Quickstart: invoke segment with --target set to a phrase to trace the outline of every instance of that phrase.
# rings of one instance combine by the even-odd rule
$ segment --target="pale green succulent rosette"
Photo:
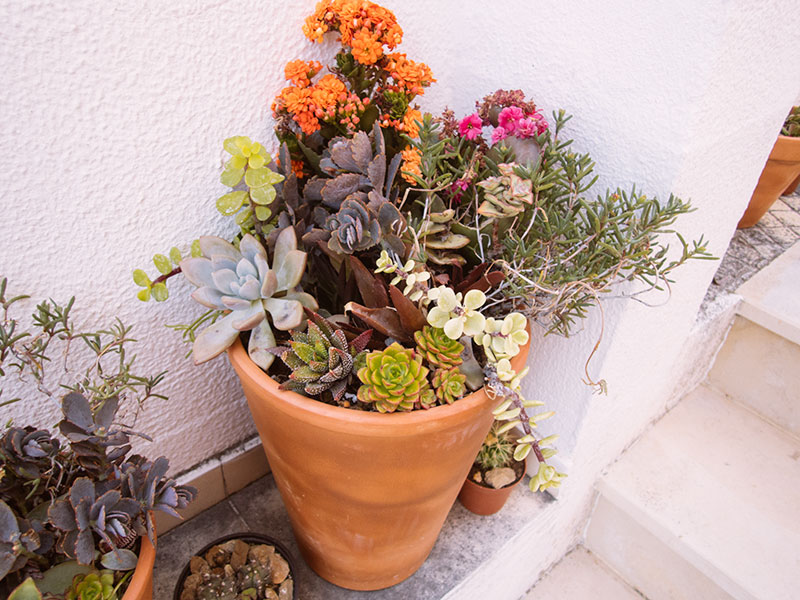
[[[203,256],[184,260],[179,264],[188,281],[199,288],[192,293],[192,298],[204,306],[230,312],[201,332],[194,341],[193,354],[195,363],[200,364],[217,356],[233,344],[241,331],[252,330],[248,347],[250,358],[265,371],[275,358],[267,349],[276,346],[274,335],[266,313],[271,316],[273,327],[285,331],[299,326],[303,319],[303,306],[316,310],[317,304],[312,296],[297,289],[305,269],[307,256],[305,252],[298,250],[294,228],[287,227],[278,235],[271,268],[264,248],[254,236],[247,234],[242,238],[238,249],[224,239],[214,236],[203,236],[198,240]]]

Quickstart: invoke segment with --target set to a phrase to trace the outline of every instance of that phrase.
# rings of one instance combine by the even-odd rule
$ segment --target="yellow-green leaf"
[[[520,412],[521,412],[519,407],[517,407],[494,416],[498,421],[504,421],[514,419],[519,416]]]
[[[245,178],[245,183],[252,188],[258,188],[279,183],[285,178],[282,175],[265,167],[260,168],[254,168],[248,169]]]
[[[235,191],[224,195],[217,199],[216,206],[220,213],[225,216],[231,216],[238,212],[248,197],[248,193],[245,191]]]
[[[276,196],[276,190],[271,186],[264,186],[266,187],[255,188],[251,188],[250,195],[254,203],[262,205],[267,205],[273,202]]]
[[[9,600],[42,600],[42,595],[35,584],[32,578],[28,577],[25,581],[14,589],[8,599]]]
[[[191,256],[196,258],[198,257],[202,257],[203,255],[202,251],[199,244],[199,240],[194,240],[191,245],[191,251],[190,249]]]
[[[531,444],[521,444],[516,447],[514,453],[514,460],[521,461],[525,459],[531,450]]]
[[[244,156],[242,150],[242,146],[251,144],[251,140],[245,136],[233,136],[224,140],[223,145],[224,149],[232,155],[237,156]]]
[[[180,250],[176,247],[172,247],[169,252],[169,256],[173,264],[177,266],[181,262],[182,258]]]
[[[221,183],[229,187],[234,187],[240,183],[244,174],[244,168],[236,168],[233,164],[233,158],[226,166],[220,178]]]
[[[142,301],[145,302],[149,301],[151,295],[149,286],[145,288],[141,289],[137,294],[137,298]]]
[[[149,287],[151,283],[150,279],[144,271],[140,269],[135,269],[133,272],[133,279],[136,285],[143,287]]]
[[[152,296],[157,302],[161,302],[167,300],[168,296],[168,291],[166,286],[163,282],[159,282],[152,287]]]
[[[255,212],[256,218],[260,221],[265,221],[269,219],[272,213],[272,211],[266,206],[259,205],[255,207]]]
[[[162,254],[156,254],[153,258],[153,262],[157,269],[160,273],[165,274],[169,273],[172,269],[170,261],[168,257]]]

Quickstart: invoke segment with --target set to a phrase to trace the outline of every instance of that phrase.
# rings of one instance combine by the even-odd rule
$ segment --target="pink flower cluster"
[[[493,145],[511,135],[522,139],[529,138],[542,133],[547,129],[548,125],[543,116],[537,112],[527,115],[518,106],[510,106],[503,109],[498,116],[498,125],[492,133],[492,143]]]
[[[498,126],[493,130],[491,139],[493,145],[511,135],[522,139],[540,135],[548,128],[547,120],[538,112],[527,114],[519,106],[509,106],[502,109],[498,117]],[[483,121],[477,112],[466,117],[459,122],[459,134],[469,140],[474,140],[482,134]]]
[[[483,125],[481,117],[477,113],[473,113],[460,121],[459,126],[459,134],[469,140],[473,140],[481,135]]]

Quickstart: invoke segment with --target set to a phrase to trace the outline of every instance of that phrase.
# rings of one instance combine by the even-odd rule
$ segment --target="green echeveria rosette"
[[[66,595],[66,600],[117,600],[118,596],[115,591],[114,582],[114,574],[110,571],[103,571],[99,572],[92,572],[85,575],[81,574],[74,577],[72,584]]]
[[[422,365],[422,356],[409,349],[404,348],[396,341],[384,350],[369,353],[366,358],[366,365],[356,373],[363,384],[359,389],[357,394],[359,401],[370,404],[374,404],[379,412],[410,411],[417,405],[424,407],[432,405],[435,401],[434,393],[429,384],[427,377],[429,370]]]
[[[442,328],[425,326],[420,330],[414,333],[414,337],[417,347],[417,352],[423,356],[428,363],[434,367],[448,369],[459,366],[463,361],[461,355],[465,348],[459,341],[451,339],[447,336]]]
[[[466,376],[461,373],[456,367],[449,369],[437,369],[434,373],[432,380],[432,384],[436,397],[440,404],[451,404],[462,397],[466,391]]]

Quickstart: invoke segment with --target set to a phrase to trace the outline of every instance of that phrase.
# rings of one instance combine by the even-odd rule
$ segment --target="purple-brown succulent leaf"
[[[85,431],[92,432],[95,424],[90,404],[88,400],[82,395],[76,392],[71,392],[64,397],[62,401],[62,409],[65,419]]]
[[[66,531],[70,531],[77,528],[77,523],[75,517],[75,512],[69,501],[65,499],[61,499],[52,503],[48,510],[48,518],[50,523],[59,530]]]
[[[78,532],[74,544],[74,555],[78,562],[85,565],[93,564],[95,552],[95,544],[93,535],[91,529],[85,529]]]
[[[94,416],[94,422],[96,426],[102,428],[106,433],[110,430],[114,418],[117,412],[119,404],[119,401],[117,397],[112,397],[105,400]]]
[[[373,334],[373,330],[370,329],[365,331],[360,334],[350,342],[351,352],[356,355],[364,350],[367,346]]]
[[[81,501],[86,501],[90,507],[94,502],[96,497],[95,486],[94,482],[87,477],[78,477],[73,483],[69,492],[69,499],[72,506],[76,511]]]

